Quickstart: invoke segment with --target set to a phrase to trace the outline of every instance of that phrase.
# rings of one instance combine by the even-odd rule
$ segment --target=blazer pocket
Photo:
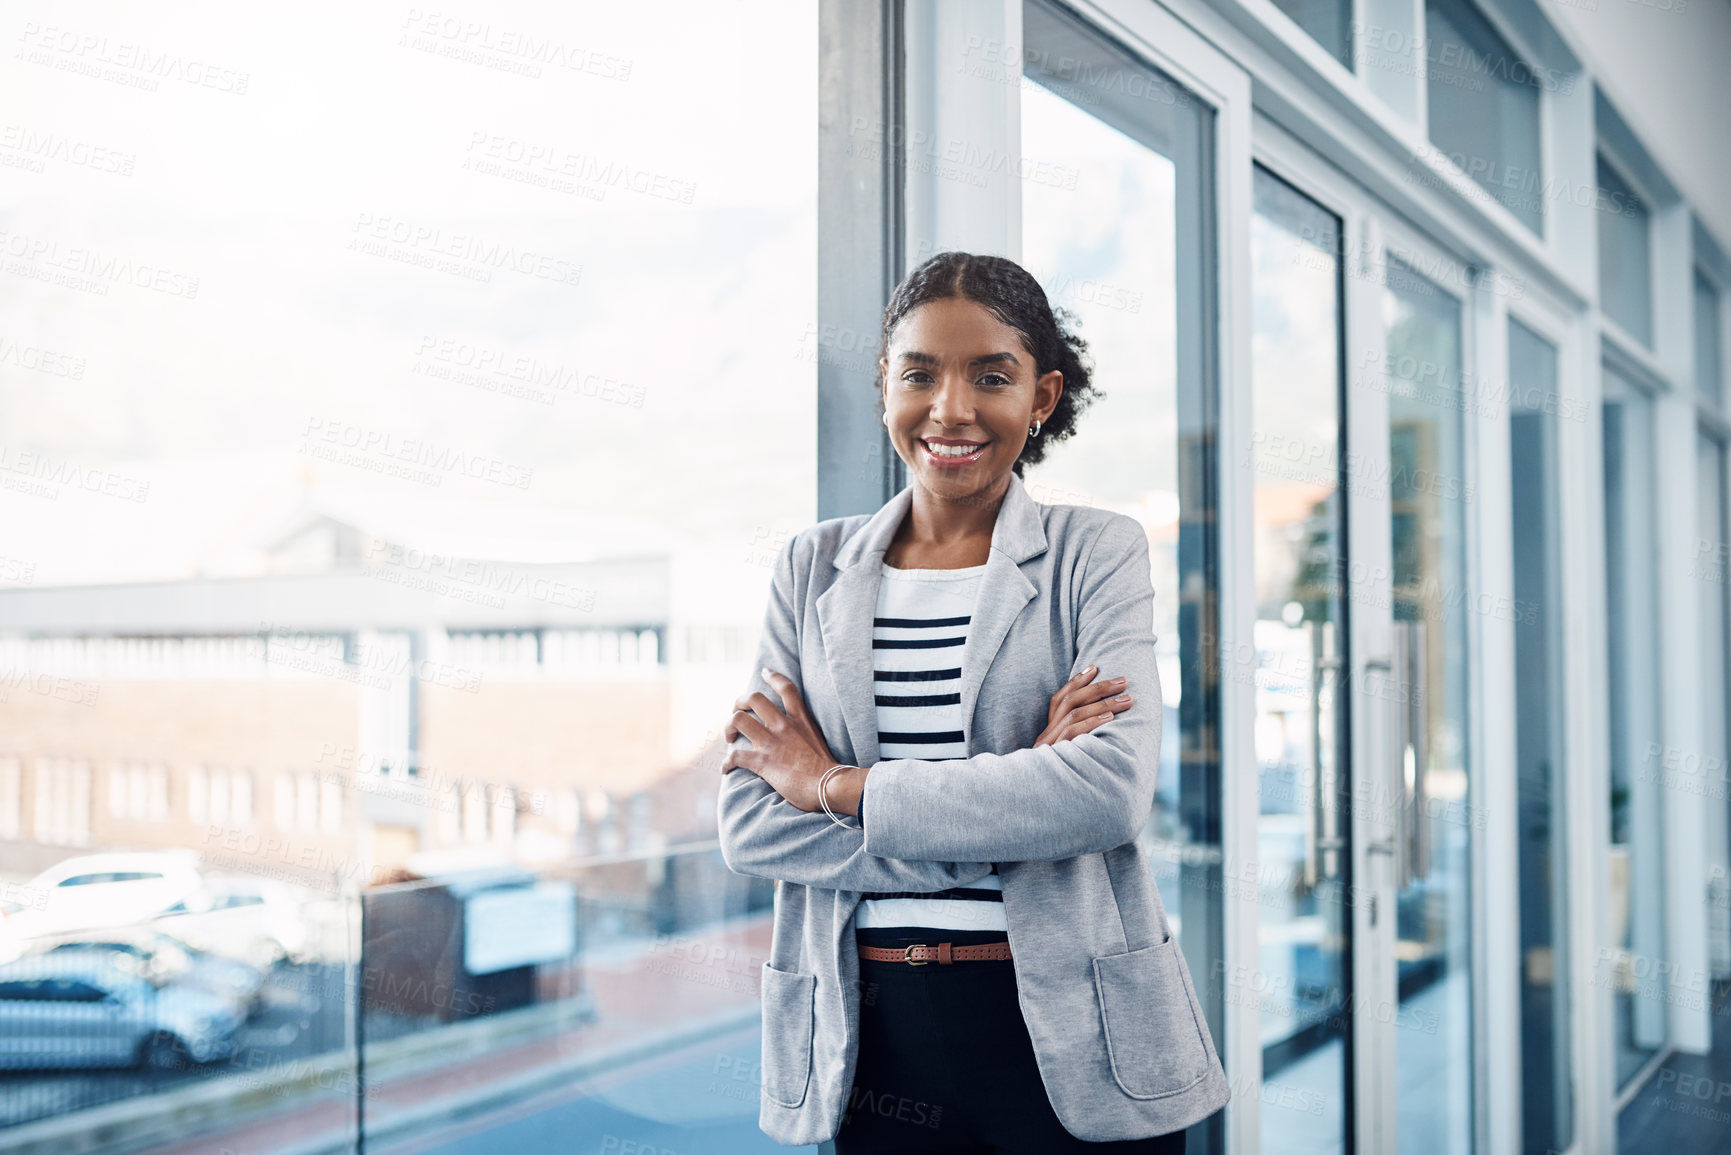
[[[1132,1098],[1151,1099],[1177,1094],[1199,1083],[1209,1072],[1210,1066],[1195,1008],[1179,970],[1177,941],[1170,937],[1160,944],[1120,954],[1096,957],[1092,963],[1108,1053],[1114,1076],[1122,1090]]]
[[[811,1069],[815,1008],[816,975],[777,970],[765,962],[761,969],[762,1028],[763,1032],[762,1073],[764,1092],[771,1101],[785,1107],[798,1107],[805,1097]]]

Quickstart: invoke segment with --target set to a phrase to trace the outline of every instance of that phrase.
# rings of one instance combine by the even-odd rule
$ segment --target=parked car
[[[34,938],[78,930],[134,924],[160,914],[199,888],[201,881],[195,852],[169,850],[148,852],[111,852],[71,857],[48,869],[12,892],[0,918],[0,960],[17,958]]]
[[[168,1071],[233,1055],[241,1019],[226,1000],[195,986],[173,982],[160,987],[117,964],[115,952],[99,949],[43,952],[0,966],[0,1069],[25,1070],[143,1065]]]
[[[228,1001],[242,1017],[248,1017],[260,1006],[267,973],[245,962],[200,950],[170,934],[148,926],[82,932],[35,940],[32,953],[106,950],[120,956],[115,964],[161,987],[173,982],[196,986]]]
[[[283,882],[243,875],[205,875],[201,887],[174,903],[157,917],[154,925],[202,950],[240,960],[267,971],[279,961],[304,959],[308,945],[307,900]]]

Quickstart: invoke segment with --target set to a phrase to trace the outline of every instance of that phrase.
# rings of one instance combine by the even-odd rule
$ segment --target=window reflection
[[[1163,904],[1190,967],[1217,1047],[1226,1035],[1218,962],[1223,956],[1217,576],[1213,314],[1212,115],[1197,97],[1045,4],[1029,3],[1023,10],[1028,82],[1021,90],[1022,153],[1080,174],[1069,189],[1031,179],[1022,183],[1022,262],[1040,281],[1052,303],[1077,318],[1104,396],[1091,404],[1074,437],[1057,444],[1027,478],[1030,493],[1043,502],[1095,505],[1133,516],[1148,534],[1164,715],[1160,777],[1154,811],[1145,830]],[[1222,1143],[1220,1116],[1199,1125],[1209,1150]]]
[[[1662,765],[1656,764],[1650,752],[1661,749],[1658,692],[1658,632],[1652,401],[1613,366],[1604,366],[1603,443],[1606,529],[1607,659],[1610,743],[1609,956],[1599,980],[1612,986],[1616,1015],[1616,1082],[1621,1088],[1666,1041],[1666,1010],[1660,962],[1669,956],[1665,948]]]
[[[1698,268],[1694,273],[1693,290],[1695,352],[1694,360],[1696,387],[1702,396],[1717,404],[1723,401],[1723,331],[1721,322],[1722,298],[1717,286]]]
[[[1599,247],[1598,260],[1601,309],[1632,337],[1646,345],[1652,345],[1652,248],[1649,210],[1637,191],[1602,153],[1596,157],[1597,195],[1595,201]]]
[[[1345,507],[1339,479],[1342,467],[1340,221],[1265,170],[1256,170],[1251,241],[1254,293],[1252,446],[1246,462],[1254,487],[1256,602],[1256,754],[1260,772],[1258,833],[1260,966],[1267,990],[1259,997],[1264,1086],[1282,1088],[1280,1096],[1264,1095],[1260,1146],[1264,1153],[1343,1151],[1348,1129],[1345,1111],[1351,1029],[1350,972],[1346,787],[1345,618]]]
[[[385,1055],[457,1018],[518,1013],[553,1061],[670,1036],[717,1012],[738,1018],[702,1061],[754,1064],[755,965],[766,947],[768,888],[728,874],[717,854],[674,849],[713,837],[721,726],[749,671],[774,560],[790,532],[814,520],[816,453],[816,8],[785,0],[683,9],[531,3],[496,12],[364,11],[316,0],[289,22],[94,11],[22,34],[7,91],[65,160],[5,169],[8,264],[0,333],[53,354],[37,369],[0,371],[0,685],[47,689],[0,693],[0,825],[11,873],[27,876],[78,852],[196,850],[199,886],[228,888],[187,918],[264,969],[269,998],[231,1062],[88,1079],[44,1073],[41,1092],[0,1101],[5,1125],[197,1079],[245,1078],[313,1058],[339,1071],[359,1044]],[[611,1062],[620,1111],[566,1125],[548,1151],[622,1136],[684,1151],[710,1142],[696,1125],[637,1130],[654,1075]],[[114,881],[73,903],[13,904],[1,920],[143,920],[185,897]],[[762,1149],[755,1084],[693,1079],[696,1118],[725,1120]],[[463,1055],[466,1081],[513,1069],[488,1046]],[[465,924],[521,947],[515,955],[466,950]],[[223,904],[246,881],[282,887],[268,902]],[[369,935],[353,933],[364,887]]]
[[[1518,399],[1510,411],[1510,478],[1514,589],[1514,641],[1519,890],[1523,1150],[1536,1153],[1565,1149],[1572,1140],[1574,1116],[1569,975],[1566,832],[1568,763],[1565,759],[1561,637],[1565,616],[1560,594],[1561,560],[1555,408],[1558,386],[1556,348],[1514,320],[1509,325],[1510,394]]]
[[[1469,0],[1426,0],[1424,62],[1429,137],[1463,172],[1537,234],[1543,230],[1545,188],[1540,141],[1540,92],[1559,87],[1554,74],[1525,61]]]
[[[1387,266],[1383,303],[1389,418],[1389,490],[1392,546],[1394,699],[1398,761],[1388,768],[1389,821],[1396,831],[1397,893],[1396,962],[1401,1018],[1395,1030],[1399,1137],[1402,1153],[1461,1153],[1472,1148],[1471,934],[1470,853],[1475,814],[1469,790],[1466,699],[1468,659],[1465,510],[1473,495],[1466,479],[1463,445],[1463,335],[1459,300],[1392,259]]]

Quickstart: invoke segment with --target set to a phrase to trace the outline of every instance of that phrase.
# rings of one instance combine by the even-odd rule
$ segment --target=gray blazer
[[[906,487],[875,513],[823,521],[796,534],[777,558],[757,664],[783,672],[798,686],[833,755],[847,764],[868,766],[864,832],[794,807],[744,767],[724,775],[717,806],[725,863],[739,873],[778,880],[770,957],[761,969],[763,1038],[760,1128],[783,1145],[831,1140],[840,1129],[857,1057],[860,976],[851,920],[864,890],[928,891],[969,884],[998,863],[1019,998],[1048,1097],[1065,1129],[1090,1142],[1145,1137],[1184,1128],[1223,1107],[1230,1090],[1138,836],[1153,808],[1164,708],[1156,666],[1148,540],[1134,518],[1090,507],[1037,504],[1014,474],[997,519],[963,660],[962,717],[969,758],[943,761],[879,760],[870,643],[883,554],[911,505]],[[1057,687],[1087,664],[1128,680],[1133,706],[1082,737],[1033,749]],[[751,687],[780,700],[757,673]]]

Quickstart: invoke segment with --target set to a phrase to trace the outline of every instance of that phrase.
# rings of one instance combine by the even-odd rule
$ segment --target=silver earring
[[[887,430],[888,426],[888,417],[887,412],[882,415],[882,422]]]
[[[1037,418],[1029,430],[1029,436],[1032,437],[1037,436],[1042,423]]]

